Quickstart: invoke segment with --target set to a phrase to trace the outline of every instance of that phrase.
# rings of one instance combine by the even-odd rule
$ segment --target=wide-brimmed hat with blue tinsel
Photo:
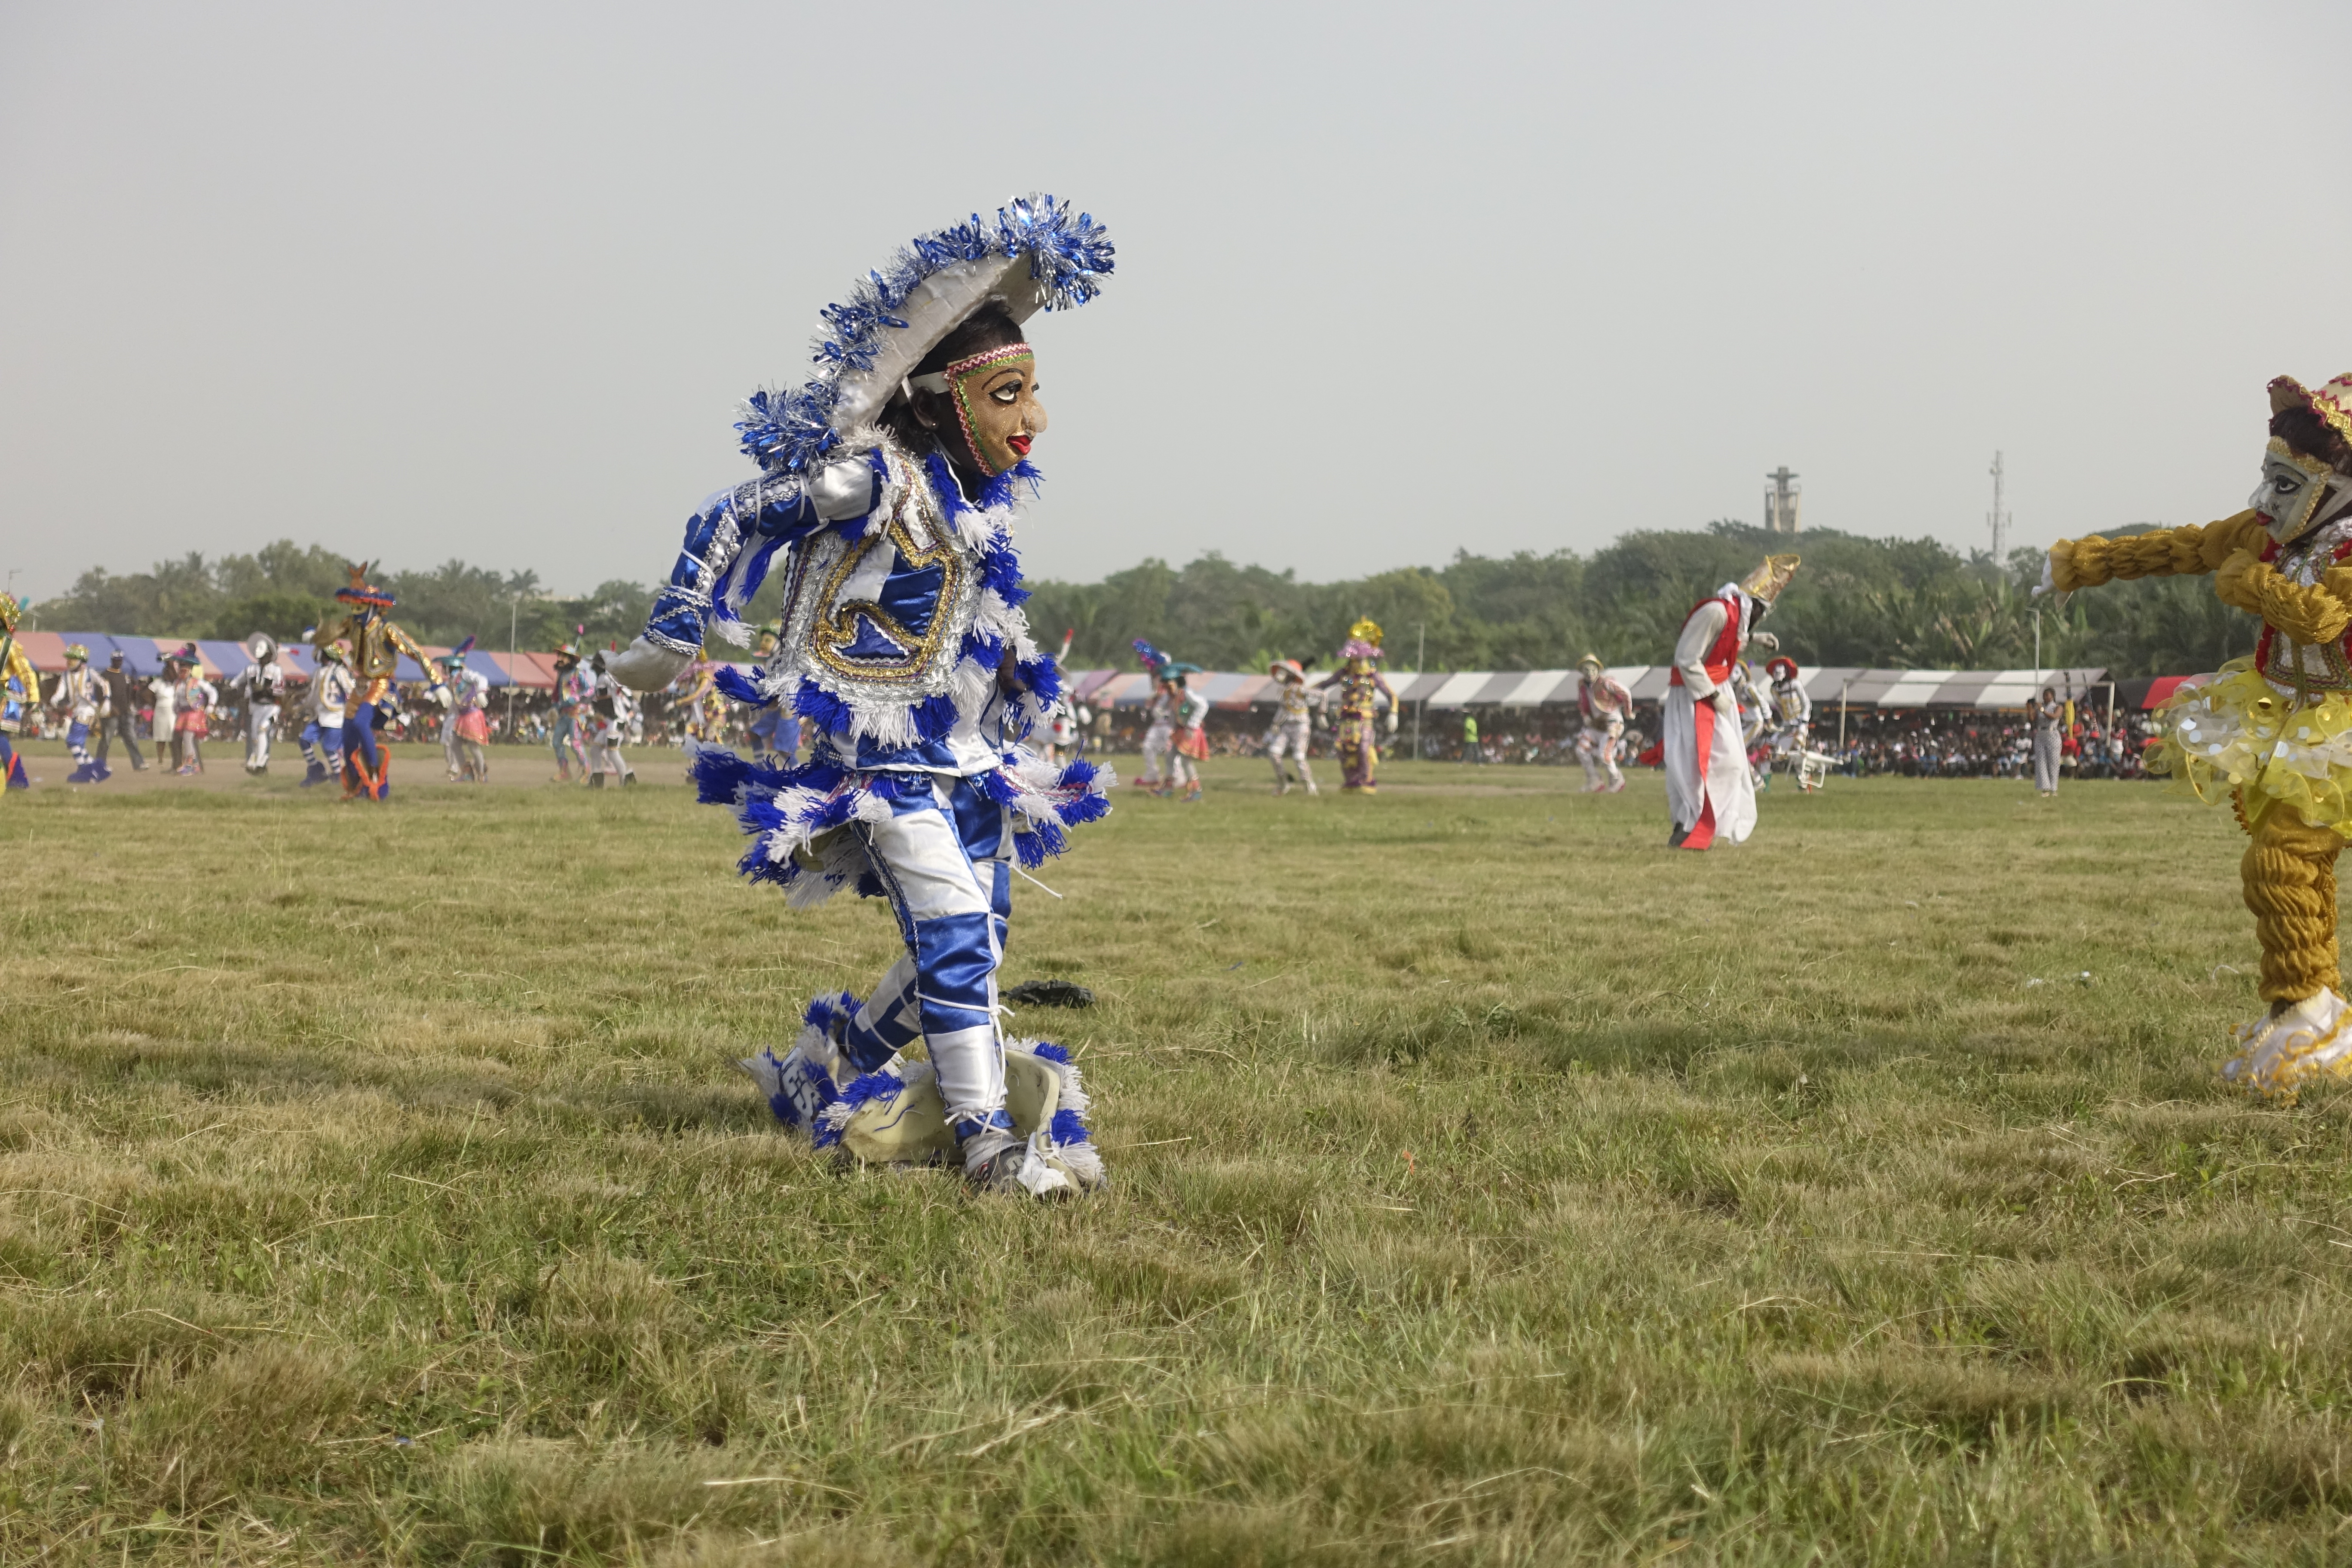
[[[966,222],[915,238],[857,285],[847,301],[825,306],[812,355],[820,372],[797,390],[762,389],[747,400],[737,425],[743,451],[771,474],[803,474],[849,431],[872,423],[926,355],[962,322],[993,300],[1019,323],[1038,311],[1075,308],[1093,299],[1113,268],[1114,247],[1093,218],[1046,193],[1009,201],[989,222],[974,213]]]

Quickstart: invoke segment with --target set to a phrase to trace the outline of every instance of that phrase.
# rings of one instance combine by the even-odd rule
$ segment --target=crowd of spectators
[[[1845,716],[1843,742],[1834,710],[1815,721],[1811,747],[1835,759],[1836,770],[1850,776],[2008,778],[2031,775],[2030,725],[2022,714],[1961,711],[1854,710]],[[1390,751],[1400,755],[1418,754],[1427,760],[1572,767],[1580,722],[1572,708],[1479,710],[1466,734],[1463,710],[1405,713]],[[2082,778],[2144,777],[2143,754],[2158,731],[2151,715],[2117,712],[2110,728],[2105,710],[2086,703],[2062,741],[2064,771]],[[730,702],[713,719],[665,694],[646,697],[631,743],[663,746],[681,744],[689,733],[746,745],[751,711]],[[492,691],[488,715],[493,742],[545,746],[552,728],[556,697],[551,691],[509,687]],[[1141,707],[1083,710],[1080,722],[1088,749],[1115,753],[1139,753],[1146,723]],[[1213,710],[1204,723],[1213,755],[1261,755],[1268,712]],[[386,731],[394,740],[438,740],[440,713],[412,693]],[[1646,703],[1627,732],[1621,755],[1628,764],[1642,756],[1657,732],[1657,709]],[[241,733],[244,717],[236,698],[225,692],[210,725],[215,736]],[[64,717],[44,704],[27,715],[27,738],[63,735]],[[293,697],[281,713],[280,731],[289,735],[300,728],[300,698]],[[1331,731],[1317,729],[1310,754],[1330,755]],[[142,707],[134,722],[137,736],[149,739],[152,711]]]
[[[548,744],[557,702],[553,691],[517,687],[494,689],[486,713],[493,743]],[[642,699],[639,721],[632,727],[631,744],[678,745],[688,734],[690,715],[686,705],[660,693]],[[441,711],[424,698],[422,686],[401,689],[393,719],[379,731],[394,741],[439,741]],[[213,682],[220,696],[208,713],[208,728],[214,739],[244,733],[245,703],[221,681]],[[21,731],[25,739],[62,739],[68,727],[67,716],[44,701],[28,709]],[[292,737],[307,721],[306,699],[298,688],[281,706],[277,730],[281,737]],[[730,739],[748,734],[750,710],[727,703],[721,723]],[[152,705],[143,700],[132,719],[132,735],[142,742],[154,738]],[[55,677],[44,679],[44,695],[54,689]],[[133,682],[143,693],[147,680]]]
[[[1914,777],[2021,778],[2032,774],[2030,724],[2022,715],[1906,710],[1889,713],[1849,714],[1843,748],[1834,729],[1816,724],[1813,749],[1836,758],[1839,770],[1852,776],[1888,774]],[[2137,778],[2147,776],[2143,763],[2145,750],[2158,731],[2152,717],[2117,712],[2111,729],[2103,711],[2082,711],[2061,740],[2062,770],[2082,778]]]
[[[1834,710],[1812,725],[1811,749],[1835,758],[1838,771],[1853,777],[1878,775],[2007,778],[2031,775],[2030,725],[2023,713],[1858,710],[1848,712],[1843,743]],[[1404,715],[1391,750],[1397,755],[1412,755],[1417,727],[1420,755],[1426,760],[1574,767],[1580,722],[1572,709],[1549,708],[1480,710],[1474,739],[1465,733],[1463,710]],[[2104,710],[2084,707],[2062,742],[2063,769],[2084,779],[2144,777],[2143,753],[2158,731],[2152,716],[2118,712],[2110,731]],[[1213,754],[1247,756],[1262,754],[1266,712],[1213,710],[1205,724]],[[1145,723],[1140,708],[1129,708],[1097,716],[1094,743],[1116,752],[1139,752]],[[1629,764],[1649,749],[1659,731],[1656,704],[1643,704],[1627,731],[1620,755]],[[1309,754],[1329,755],[1331,731],[1318,729]]]

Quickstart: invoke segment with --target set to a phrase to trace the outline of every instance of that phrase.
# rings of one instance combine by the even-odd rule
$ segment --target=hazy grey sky
[[[0,566],[38,596],[83,570],[296,538],[414,567],[457,556],[572,589],[662,573],[695,500],[751,471],[733,448],[732,405],[757,384],[802,378],[816,310],[906,237],[1034,187],[1077,200],[1110,226],[1119,270],[1100,301],[1034,329],[1053,427],[1037,450],[1050,485],[1024,538],[1032,573],[1072,578],[1208,550],[1322,578],[1479,552],[1595,548],[1624,530],[1757,517],[1767,468],[1799,469],[1809,524],[1983,543],[1991,453],[2007,451],[2018,541],[2232,511],[2253,484],[2267,378],[2352,370],[2337,103],[2352,9],[2340,4],[1916,4],[942,5],[116,4],[0,4]]]

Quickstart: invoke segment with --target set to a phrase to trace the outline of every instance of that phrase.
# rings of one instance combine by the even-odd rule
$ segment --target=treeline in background
[[[149,572],[117,575],[100,568],[84,572],[68,594],[33,606],[40,629],[238,640],[257,630],[287,641],[335,614],[333,593],[349,583],[348,565],[362,558],[283,540],[252,553],[206,558],[198,553],[155,564]],[[380,569],[369,580],[395,593],[400,605],[391,616],[420,642],[451,646],[473,635],[486,649],[505,650],[511,632],[519,649],[546,649],[570,638],[583,624],[593,642],[627,641],[640,630],[652,602],[652,588],[614,580],[582,598],[562,597],[543,591],[535,572],[501,574],[452,561],[430,571]]]
[[[1353,621],[1367,615],[1383,626],[1391,665],[1442,669],[1565,668],[1589,650],[1614,665],[1663,663],[1689,606],[1773,551],[1798,550],[1805,561],[1768,625],[1801,664],[1918,668],[2010,668],[2035,664],[2035,611],[2040,610],[2041,666],[2102,666],[2121,676],[2199,673],[2252,651],[2258,624],[2216,600],[2209,578],[2147,579],[2077,595],[2063,605],[2030,595],[2042,570],[2040,550],[2017,550],[2005,563],[1928,540],[1876,539],[1818,530],[1790,539],[1736,521],[1717,521],[1700,531],[1632,531],[1589,557],[1567,551],[1491,557],[1458,552],[1451,563],[1320,584],[1209,553],[1180,568],[1155,558],[1092,584],[1034,581],[1028,612],[1036,638],[1050,648],[1070,629],[1074,668],[1127,668],[1139,637],[1208,669],[1258,669],[1276,657],[1328,664]],[[86,572],[69,593],[35,606],[41,627],[185,637],[297,636],[328,612],[333,591],[347,581],[342,554],[282,541],[249,555],[189,556],[137,574]],[[394,616],[419,640],[447,645],[472,634],[488,648],[506,647],[511,615],[519,647],[548,648],[584,625],[591,643],[626,642],[642,626],[652,588],[615,580],[578,599],[545,595],[534,572],[499,574],[453,561],[432,570],[376,573],[402,601]],[[771,578],[747,619],[775,616],[781,574]]]

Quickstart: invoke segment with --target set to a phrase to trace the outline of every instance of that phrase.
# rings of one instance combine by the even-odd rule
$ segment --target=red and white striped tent
[[[2021,710],[2045,686],[2079,699],[2107,681],[2103,668],[1969,670],[1911,670],[1834,667],[1801,668],[1801,678],[1818,711],[1843,701],[1852,709]],[[1570,669],[1525,671],[1382,672],[1403,700],[1433,709],[1573,707],[1578,700],[1578,674]],[[1211,671],[1193,675],[1191,685],[1217,709],[1233,710],[1275,706],[1277,698],[1273,679],[1264,675]],[[1097,706],[1138,707],[1150,700],[1150,679],[1140,671],[1071,671],[1070,686],[1080,699]],[[1669,683],[1670,666],[1612,667],[1609,671],[1641,702],[1662,700]],[[2168,693],[2172,687],[2207,678],[2184,676],[2156,682]]]

